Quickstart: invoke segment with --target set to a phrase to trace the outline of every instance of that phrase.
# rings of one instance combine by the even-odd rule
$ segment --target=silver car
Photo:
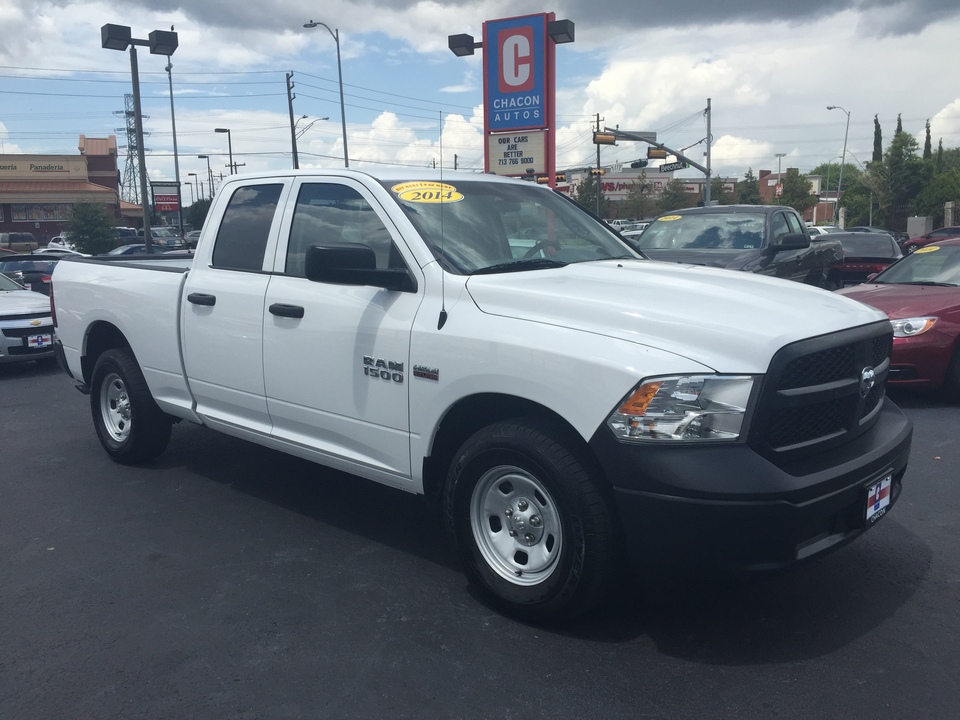
[[[0,364],[4,363],[54,358],[53,342],[55,338],[50,306],[50,300],[46,295],[28,290],[4,275],[0,274]]]

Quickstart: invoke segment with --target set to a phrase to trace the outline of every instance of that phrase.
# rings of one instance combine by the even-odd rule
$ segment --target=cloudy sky
[[[557,0],[547,5],[527,0],[375,0],[241,2],[237,0],[127,0],[116,2],[0,0],[0,153],[74,154],[80,134],[98,138],[113,133],[124,146],[124,94],[131,92],[129,55],[100,48],[100,28],[105,22],[131,26],[135,37],[175,27],[181,43],[171,62],[181,177],[192,171],[205,178],[207,153],[215,175],[228,174],[227,137],[215,127],[230,127],[235,162],[245,171],[291,167],[291,149],[285,75],[293,72],[298,122],[301,167],[342,165],[342,150],[335,39],[323,27],[303,28],[312,19],[339,30],[351,166],[442,164],[482,170],[482,54],[458,59],[446,48],[448,34],[471,33],[479,40],[483,21],[549,11],[576,24],[576,42],[557,47],[558,168],[595,163],[591,132],[599,112],[602,125],[657,133],[660,140],[695,157],[707,132],[703,111],[711,98],[714,173],[740,177],[748,168],[777,170],[777,153],[784,153],[783,166],[807,171],[842,154],[847,115],[826,105],[837,105],[850,112],[847,160],[866,163],[872,152],[874,115],[879,116],[886,146],[901,114],[904,129],[923,140],[925,122],[930,119],[934,146],[941,137],[945,147],[960,147],[960,4],[955,0],[809,0],[803,3],[765,0],[661,2],[638,0]],[[173,143],[166,59],[141,48],[139,58],[149,175],[155,180],[173,178]],[[643,157],[647,146],[627,143],[602,149],[603,164]]]

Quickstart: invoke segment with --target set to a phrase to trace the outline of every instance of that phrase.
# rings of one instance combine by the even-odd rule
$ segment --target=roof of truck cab
[[[460,181],[476,181],[509,183],[524,182],[532,186],[550,189],[545,185],[540,185],[517,178],[486,173],[414,168],[387,168],[365,169],[343,168],[317,168],[240,174],[227,178],[224,182],[234,182],[260,178],[264,179],[292,177],[368,177],[378,181],[389,181],[393,180],[449,182]]]

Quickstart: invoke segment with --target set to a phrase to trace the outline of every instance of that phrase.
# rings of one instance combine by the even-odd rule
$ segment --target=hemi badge
[[[420,365],[414,365],[413,372],[413,376],[437,381],[439,380],[439,369]]]

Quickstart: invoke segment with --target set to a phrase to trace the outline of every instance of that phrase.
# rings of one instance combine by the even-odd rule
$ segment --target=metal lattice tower
[[[123,172],[120,190],[120,195],[123,200],[136,205],[141,205],[138,171],[138,153],[134,104],[133,94],[125,94],[125,111],[114,111],[115,115],[125,118],[125,127],[114,129],[119,133],[125,133],[126,139],[126,145],[120,147],[127,150],[127,158]],[[144,136],[150,134],[144,131]],[[143,116],[145,119],[150,116]]]

